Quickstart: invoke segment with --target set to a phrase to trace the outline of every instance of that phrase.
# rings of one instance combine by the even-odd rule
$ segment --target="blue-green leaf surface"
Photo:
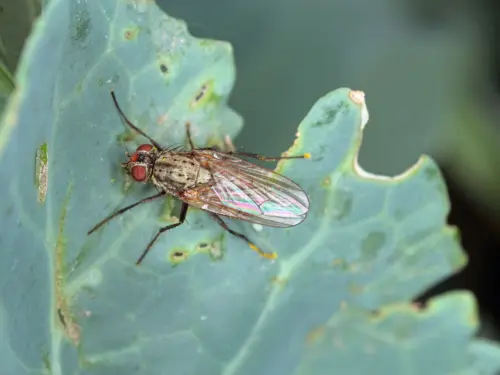
[[[336,368],[344,369],[349,368],[349,374],[367,374],[367,373],[448,375],[455,374],[495,374],[498,369],[499,348],[486,341],[469,342],[475,332],[477,318],[473,299],[469,294],[455,292],[435,299],[423,310],[417,305],[390,305],[374,314],[361,311],[355,308],[345,306],[340,312],[331,318],[325,326],[318,327],[311,335],[301,364],[294,374],[334,374]]]
[[[389,312],[382,325],[344,310],[367,312],[397,302],[409,321],[414,318],[403,305],[433,284],[465,265],[465,258],[457,242],[456,231],[445,226],[448,205],[445,187],[435,163],[425,156],[406,173],[395,178],[368,175],[355,162],[368,116],[362,93],[345,88],[328,93],[316,103],[300,124],[291,154],[312,153],[312,159],[280,163],[277,170],[299,183],[311,197],[311,211],[305,222],[295,228],[273,229],[227,220],[231,228],[244,232],[261,248],[279,253],[275,262],[260,257],[240,240],[227,234],[201,211],[190,211],[185,224],[163,236],[139,268],[133,264],[158,228],[172,222],[177,214],[170,201],[144,204],[111,222],[89,238],[86,233],[99,220],[121,206],[156,192],[151,186],[129,184],[118,163],[125,161],[124,152],[145,141],[125,130],[108,93],[113,87],[127,116],[165,146],[184,143],[184,122],[191,121],[196,145],[222,144],[240,131],[243,121],[226,103],[235,78],[230,44],[192,38],[183,23],[163,15],[152,1],[105,1],[95,2],[51,0],[37,24],[25,50],[16,77],[16,85],[0,127],[0,150],[2,158],[0,211],[4,217],[0,241],[1,251],[0,357],[5,374],[243,374],[275,375],[307,372],[357,374],[358,358],[354,354],[339,367],[336,356],[322,355],[330,347],[306,350],[316,332],[330,320],[341,319],[347,331],[360,324],[392,336],[399,327]],[[478,358],[467,371],[488,374],[499,366],[498,348],[488,343],[469,341],[477,323],[470,323],[469,330],[461,330],[462,309],[472,304],[445,298],[441,303],[451,326],[456,326],[462,354],[473,353]],[[383,374],[394,358],[382,351],[374,351],[372,374]],[[421,350],[443,368],[463,365],[450,356],[435,357],[431,346]],[[356,351],[370,340],[362,335],[354,336]],[[408,334],[418,337],[424,329],[416,325]],[[437,330],[441,320],[428,320]],[[406,373],[416,373],[420,367],[409,367]],[[428,360],[417,356],[413,362]]]

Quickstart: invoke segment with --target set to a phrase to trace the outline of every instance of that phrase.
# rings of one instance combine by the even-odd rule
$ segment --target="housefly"
[[[141,145],[131,154],[127,154],[128,160],[121,164],[136,182],[149,183],[155,186],[159,192],[118,210],[95,225],[88,233],[92,233],[110,220],[139,205],[170,195],[182,201],[178,222],[159,229],[135,263],[140,264],[160,235],[182,224],[185,220],[189,205],[204,210],[227,232],[245,241],[254,250],[265,258],[274,259],[276,254],[262,251],[243,234],[230,229],[220,216],[232,218],[271,227],[292,227],[302,222],[306,217],[309,207],[308,195],[294,182],[269,169],[261,167],[239,158],[241,156],[266,161],[274,161],[284,159],[310,158],[309,154],[297,156],[268,157],[252,153],[228,151],[224,152],[215,147],[205,148],[196,148],[193,143],[190,130],[190,124],[186,123],[186,136],[190,147],[189,151],[165,148],[132,123],[125,115],[118,103],[114,91],[110,91],[113,101],[120,115],[127,125],[150,142]]]

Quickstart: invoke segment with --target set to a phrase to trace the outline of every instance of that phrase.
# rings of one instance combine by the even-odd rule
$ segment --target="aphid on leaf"
[[[118,111],[129,127],[149,140],[151,144],[142,144],[130,155],[128,161],[122,164],[135,181],[145,183],[152,183],[160,192],[121,209],[104,219],[91,229],[89,235],[111,219],[141,204],[169,195],[178,198],[182,203],[178,222],[161,228],[149,243],[135,264],[141,262],[161,234],[182,224],[185,220],[188,208],[192,206],[207,211],[223,229],[247,242],[251,248],[264,257],[272,259],[276,258],[276,254],[262,251],[244,235],[230,229],[220,216],[233,218],[272,227],[290,227],[301,223],[306,217],[309,207],[308,196],[297,184],[273,171],[242,160],[236,156],[242,156],[267,161],[285,159],[310,158],[309,154],[298,156],[276,157],[267,157],[252,153],[238,152],[222,152],[216,148],[195,148],[191,138],[189,122],[186,126],[186,133],[191,151],[175,151],[163,147],[128,120],[118,104],[114,92],[110,92]]]

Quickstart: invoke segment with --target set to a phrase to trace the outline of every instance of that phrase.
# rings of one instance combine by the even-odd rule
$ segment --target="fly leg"
[[[126,116],[117,101],[115,94],[113,90],[110,91],[114,104],[120,115],[129,127],[133,129],[133,130],[146,138],[159,150],[165,149],[161,146],[161,145],[149,136],[142,130],[132,123]]]
[[[254,153],[240,152],[228,152],[228,154],[238,156],[243,156],[247,157],[264,161],[275,161],[287,159],[308,159],[312,156],[308,153],[306,153],[302,155],[292,156],[269,157]]]
[[[216,214],[212,213],[210,213],[210,214],[215,221],[225,230],[231,234],[243,240],[248,244],[251,249],[255,251],[261,256],[268,259],[275,259],[277,258],[277,254],[275,252],[271,253],[263,251],[254,244],[244,235],[229,228],[225,222]]]
[[[90,230],[89,230],[87,234],[90,235],[100,227],[112,219],[137,206],[141,204],[149,202],[161,197],[166,193],[162,191],[157,194],[154,195],[143,199],[130,205],[123,208],[115,212],[104,219],[97,224]]]
[[[194,150],[195,148],[194,144],[192,140],[191,132],[190,127],[191,125],[188,121],[186,124],[186,136],[189,144],[191,148],[191,150]]]
[[[191,125],[188,121],[186,124],[186,137],[191,148],[191,150],[197,149],[198,150],[203,150],[220,151],[218,147],[215,146],[202,148],[196,148],[192,140],[191,132],[190,127]]]
[[[181,206],[181,209],[179,217],[179,222],[172,224],[166,226],[159,229],[157,233],[149,243],[146,248],[136,262],[136,265],[139,265],[152,247],[155,242],[161,234],[180,225],[184,223],[187,213],[189,205],[188,204],[183,202]]]

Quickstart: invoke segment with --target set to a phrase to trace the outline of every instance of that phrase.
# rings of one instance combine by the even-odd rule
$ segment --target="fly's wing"
[[[213,151],[196,151],[196,157],[202,160],[211,172],[216,184],[208,188],[200,189],[196,202],[187,202],[192,205],[215,213],[268,226],[279,227],[287,227],[297,225],[305,219],[309,206],[309,201],[305,192],[294,182],[268,169],[263,168],[230,155]]]

